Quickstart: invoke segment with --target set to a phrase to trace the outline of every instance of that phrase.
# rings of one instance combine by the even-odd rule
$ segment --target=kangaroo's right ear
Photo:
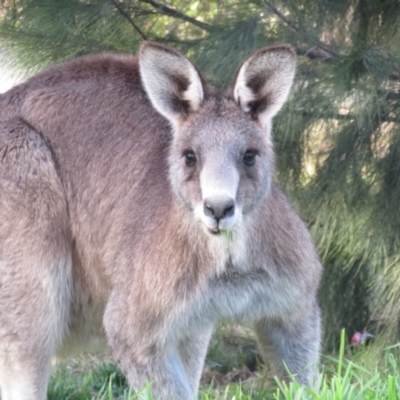
[[[190,113],[195,111],[199,108],[204,96],[203,85],[199,74],[191,62],[184,56],[172,49],[153,42],[144,42],[140,49],[139,56],[140,72],[142,81],[145,89],[155,109],[172,122],[173,126],[177,127]]]

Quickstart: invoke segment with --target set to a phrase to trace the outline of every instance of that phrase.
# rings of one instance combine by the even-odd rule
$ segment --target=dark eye
[[[251,166],[252,166],[255,164],[255,160],[257,153],[255,150],[247,150],[244,155],[243,157],[243,161],[246,165]]]
[[[195,165],[196,161],[196,157],[193,151],[189,150],[188,150],[184,152],[185,162],[186,166],[191,167]]]

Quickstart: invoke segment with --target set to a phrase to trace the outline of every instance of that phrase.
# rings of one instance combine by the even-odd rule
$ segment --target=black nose
[[[217,220],[223,219],[224,218],[233,216],[235,211],[235,206],[233,200],[229,199],[230,200],[206,200],[204,203],[204,211],[205,215],[212,217]]]

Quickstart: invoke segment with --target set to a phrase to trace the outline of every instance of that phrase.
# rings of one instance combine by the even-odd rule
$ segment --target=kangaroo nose
[[[205,215],[212,217],[217,220],[223,219],[224,218],[233,216],[235,211],[235,206],[232,199],[227,200],[225,199],[223,200],[206,200],[204,203],[204,211]]]

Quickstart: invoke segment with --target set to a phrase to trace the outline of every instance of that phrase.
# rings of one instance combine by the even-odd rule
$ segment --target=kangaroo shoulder
[[[27,190],[29,186],[33,190],[39,191],[40,185],[44,183],[54,191],[61,195],[62,191],[62,185],[59,178],[54,157],[52,152],[42,135],[21,118],[16,117],[6,121],[0,121],[0,187],[11,186]]]
[[[6,120],[21,115],[21,110],[26,102],[26,98],[31,98],[33,93],[41,93],[46,90],[53,89],[63,89],[67,90],[68,87],[84,87],[91,84],[101,87],[108,84],[112,84],[118,82],[129,90],[133,85],[136,87],[141,86],[137,56],[130,55],[98,54],[100,55],[91,55],[82,57],[60,64],[51,67],[0,95],[0,120]]]

